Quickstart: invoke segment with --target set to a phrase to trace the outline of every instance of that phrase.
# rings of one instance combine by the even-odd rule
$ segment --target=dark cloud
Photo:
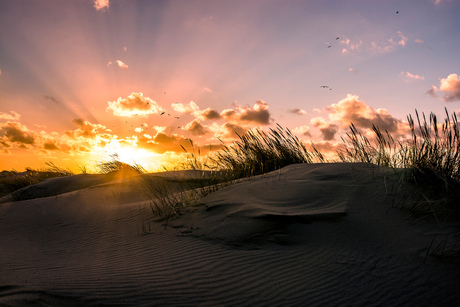
[[[339,127],[335,124],[326,122],[324,119],[320,118],[314,118],[310,121],[315,127],[319,128],[320,131],[324,140],[326,141],[330,141],[334,139],[335,135],[337,132]]]
[[[45,95],[44,97],[43,95],[44,98],[50,101],[51,101],[56,104],[60,104],[60,101],[53,97]]]
[[[221,116],[230,121],[237,122],[256,123],[262,125],[268,125],[270,122],[271,113],[268,110],[268,104],[262,100],[257,100],[253,107],[242,107],[238,106],[233,110],[224,110],[221,114]]]
[[[208,131],[208,129],[200,123],[200,121],[196,119],[193,120],[193,121],[189,123],[185,126],[185,130],[190,132],[195,135],[201,136],[206,134]]]
[[[56,145],[56,141],[49,141],[44,143],[44,147],[43,148],[47,150],[58,150],[61,148]]]
[[[289,111],[289,112],[295,114],[300,115],[304,115],[308,113],[304,110],[299,108],[295,108],[290,110]]]
[[[221,119],[221,115],[216,111],[210,108],[208,108],[202,111],[199,111],[198,117],[203,120]]]
[[[11,142],[16,143],[23,146],[26,145],[34,145],[36,136],[33,132],[28,130],[27,127],[17,122],[8,122],[1,126],[0,135],[3,139],[3,142],[7,141]]]

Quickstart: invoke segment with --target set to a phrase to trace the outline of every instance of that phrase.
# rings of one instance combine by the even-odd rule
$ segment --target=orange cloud
[[[108,62],[107,66],[109,66],[109,67],[113,65],[114,64],[115,64],[119,67],[125,70],[128,70],[129,69],[128,65],[121,61],[122,60],[117,60],[114,62]]]
[[[149,98],[143,96],[143,92],[135,93],[134,92],[126,98],[119,97],[116,101],[110,102],[109,100],[107,110],[112,110],[114,115],[118,116],[131,117],[136,115],[146,117],[152,114],[157,114],[163,110],[156,102]]]
[[[198,119],[194,119],[193,121],[189,123],[185,126],[185,130],[190,132],[195,135],[201,136],[206,134],[208,131],[208,129],[203,125],[202,125]]]
[[[80,138],[78,137],[90,138],[92,139],[98,136],[100,136],[106,134],[110,134],[111,130],[104,126],[105,125],[95,124],[91,124],[90,122],[82,120],[83,119],[74,119],[72,122],[78,126],[78,129],[70,131],[65,131],[64,133],[68,136],[72,138]]]
[[[396,132],[402,123],[402,121],[393,117],[384,109],[378,109],[376,110],[366,105],[365,101],[359,100],[359,96],[348,94],[346,98],[343,99],[336,104],[333,104],[325,109],[330,112],[329,117],[333,122],[343,127],[347,127],[352,123],[357,127],[372,129],[372,124],[374,124],[383,130],[391,132]]]
[[[12,115],[6,113],[0,112],[0,119],[11,120],[16,120],[16,121],[20,119],[20,114],[14,111],[10,111]]]
[[[108,9],[109,7],[109,0],[94,0],[94,5],[93,5],[96,10],[101,10]]]
[[[200,110],[200,109],[196,103],[192,101],[190,101],[188,105],[187,105],[180,103],[174,103],[171,105],[174,110],[175,111],[181,113],[187,114],[191,114],[195,112]]]

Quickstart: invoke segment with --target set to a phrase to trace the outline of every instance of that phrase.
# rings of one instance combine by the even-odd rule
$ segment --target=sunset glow
[[[442,118],[446,107],[450,113],[460,113],[460,0],[384,1],[180,1],[68,0],[16,1],[0,0],[0,170],[38,168],[48,161],[76,172],[82,164],[91,169],[98,161],[107,160],[116,152],[122,162],[139,164],[149,170],[157,170],[185,159],[183,147],[204,153],[221,148],[221,140],[229,144],[253,127],[267,131],[278,124],[289,129],[306,144],[313,144],[331,156],[352,122],[364,133],[370,132],[373,123],[403,139],[408,132],[406,116],[415,112],[435,113]]]

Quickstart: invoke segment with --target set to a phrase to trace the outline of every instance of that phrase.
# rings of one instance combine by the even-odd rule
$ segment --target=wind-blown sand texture
[[[458,231],[458,223],[444,223],[440,226],[434,219],[423,219],[416,222],[395,206],[405,195],[398,177],[390,170],[360,163],[297,164],[226,187],[202,199],[197,206],[184,211],[179,218],[169,220],[167,225],[151,216],[142,176],[159,177],[150,174],[120,178],[97,175],[81,175],[49,179],[30,189],[41,189],[41,194],[25,193],[29,199],[12,202],[10,196],[1,199],[0,214],[0,303],[14,306],[23,304],[54,305],[248,306],[331,306],[344,305],[367,306],[459,306],[460,265],[451,259],[427,256],[428,249],[438,245],[440,240]]]

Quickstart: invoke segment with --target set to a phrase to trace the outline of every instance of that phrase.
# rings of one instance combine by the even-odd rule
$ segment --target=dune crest
[[[88,176],[79,176],[61,181],[78,189],[52,196],[0,204],[0,304],[13,305],[33,304],[58,306],[63,305],[281,305],[285,306],[364,305],[454,306],[459,300],[460,264],[448,259],[429,256],[430,251],[458,233],[459,223],[445,223],[441,229],[433,218],[415,222],[393,204],[401,201],[399,177],[387,169],[361,163],[297,164],[226,187],[202,199],[199,204],[184,211],[178,218],[159,222],[149,212],[149,198],[142,187],[142,176],[163,180],[156,174],[128,177],[100,183]],[[43,182],[44,187],[58,186],[59,179]],[[71,185],[72,180],[82,181],[77,185]]]

